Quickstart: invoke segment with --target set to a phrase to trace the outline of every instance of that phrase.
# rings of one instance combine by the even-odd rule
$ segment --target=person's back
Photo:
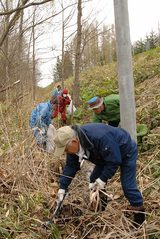
[[[109,142],[113,142],[121,147],[121,146],[125,145],[125,146],[129,143],[131,143],[131,138],[129,133],[125,130],[121,128],[118,128],[112,127],[102,123],[87,123],[89,124],[85,124],[82,126],[79,127],[88,135],[88,133],[93,140],[98,140],[96,139],[105,137],[107,138]],[[95,136],[95,131],[97,132]]]
[[[32,110],[29,123],[31,128],[35,127],[39,127],[40,128],[45,127],[46,124],[48,127],[51,122],[51,107],[52,109],[50,102],[42,102],[44,103],[40,103]]]
[[[61,87],[59,84],[57,87],[53,89],[52,93],[51,98],[52,103],[55,104],[57,103],[57,97],[61,95],[62,93]]]
[[[119,160],[123,158],[123,154],[124,156],[126,152],[129,151],[132,146],[132,141],[130,136],[128,132],[125,130],[121,128],[112,127],[108,125],[101,123],[89,123],[80,127],[85,133],[89,139],[93,142],[94,142],[95,150],[99,149],[98,150],[103,148],[103,145],[107,145],[109,150],[113,152],[114,152],[114,156],[112,152],[113,159],[115,162],[119,163]],[[120,152],[122,157],[122,158],[119,155]],[[90,153],[92,154],[92,149]],[[96,136],[95,134],[96,131]]]

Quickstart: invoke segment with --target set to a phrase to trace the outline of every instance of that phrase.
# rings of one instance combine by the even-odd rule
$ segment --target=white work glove
[[[45,128],[41,128],[40,130],[40,134],[43,135],[45,134]]]
[[[40,135],[46,134],[45,133],[45,129],[43,128],[36,127],[32,128],[33,133],[37,131],[38,131]]]
[[[40,129],[37,127],[33,127],[32,130],[34,133],[37,129],[38,130]]]
[[[64,189],[59,189],[57,195],[56,203],[57,202],[58,203],[62,201],[66,192]]]
[[[105,182],[103,181],[99,178],[97,179],[96,180],[94,183],[90,183],[89,185],[89,189],[92,191],[96,191],[97,189],[100,190],[104,189],[105,185]]]

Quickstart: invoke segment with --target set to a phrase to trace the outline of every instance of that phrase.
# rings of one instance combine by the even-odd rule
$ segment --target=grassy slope
[[[0,238],[23,238],[28,239],[35,238],[60,238],[59,231],[62,231],[62,238],[72,238],[68,235],[73,235],[80,239],[82,235],[89,235],[82,238],[105,238],[104,233],[110,233],[109,238],[143,238],[156,239],[160,238],[160,222],[159,224],[160,211],[159,207],[160,201],[158,197],[160,182],[160,162],[160,150],[159,146],[160,132],[160,97],[159,93],[160,85],[160,49],[157,49],[138,55],[134,59],[134,76],[136,83],[136,92],[137,118],[138,122],[147,124],[149,128],[149,134],[143,138],[143,142],[139,148],[140,152],[138,164],[138,173],[137,178],[139,182],[140,188],[144,195],[147,212],[147,225],[137,233],[130,230],[123,218],[121,211],[125,208],[127,203],[124,199],[120,197],[122,192],[120,188],[119,179],[116,174],[114,182],[110,182],[107,188],[109,194],[113,194],[115,198],[117,197],[119,202],[113,200],[109,203],[106,214],[96,215],[88,209],[88,190],[86,178],[88,164],[83,168],[84,174],[78,174],[75,179],[75,183],[71,190],[71,194],[68,198],[67,203],[73,209],[71,214],[65,209],[65,215],[75,216],[67,222],[59,222],[53,225],[50,231],[46,231],[42,229],[41,224],[49,215],[49,210],[55,197],[56,193],[57,172],[61,172],[61,162],[57,162],[52,155],[47,155],[40,152],[36,149],[30,130],[28,128],[28,118],[33,105],[27,100],[24,104],[22,110],[14,106],[8,107],[4,103],[0,113],[1,121],[0,119],[1,128],[0,133],[1,137],[0,176],[1,183],[0,192],[1,193],[0,204],[1,221],[0,222]],[[86,109],[85,101],[94,95],[105,95],[116,91],[117,84],[117,80],[115,72],[115,63],[111,65],[90,69],[81,75],[81,97],[84,110],[84,119],[79,122],[84,122],[89,117],[89,113]],[[50,86],[45,89],[40,89],[39,92],[38,102],[48,99],[53,86]],[[74,209],[75,201],[75,197],[78,201],[79,209],[84,215],[78,217]],[[71,79],[65,83],[68,88],[71,84]]]

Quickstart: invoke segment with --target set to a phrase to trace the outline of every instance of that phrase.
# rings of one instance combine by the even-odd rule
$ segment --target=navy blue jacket
[[[71,126],[77,133],[80,140],[80,143],[84,151],[89,151],[90,155],[88,159],[85,159],[96,165],[103,165],[103,169],[101,174],[99,178],[105,182],[113,176],[119,166],[123,165],[123,161],[127,159],[127,154],[131,153],[133,148],[137,147],[135,143],[131,138],[128,132],[123,129],[115,127],[100,123],[90,123],[79,127],[77,126]],[[67,154],[66,163],[65,168],[64,166],[63,174],[60,178],[60,188],[67,189],[70,184],[76,173],[80,168],[80,164],[78,155],[72,154]]]

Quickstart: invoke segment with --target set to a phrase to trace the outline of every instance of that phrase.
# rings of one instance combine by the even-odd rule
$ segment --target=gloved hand
[[[45,133],[45,128],[33,127],[32,130],[33,134],[35,134],[44,135]]]
[[[39,130],[39,128],[37,127],[33,127],[32,130],[33,134],[36,130]]]
[[[104,189],[105,185],[105,182],[103,181],[99,178],[97,179],[96,180],[94,183],[90,183],[89,185],[89,189],[92,191],[96,191],[97,189],[100,190]]]
[[[44,127],[40,129],[40,135],[45,135],[46,131]]]
[[[63,189],[59,189],[57,195],[56,203],[57,202],[58,203],[62,201],[65,195],[66,191]]]
[[[56,202],[55,200],[56,204],[55,209],[53,214],[56,219],[60,214],[62,209],[63,201],[64,198],[66,194],[66,191],[63,189],[59,189],[57,195]]]

